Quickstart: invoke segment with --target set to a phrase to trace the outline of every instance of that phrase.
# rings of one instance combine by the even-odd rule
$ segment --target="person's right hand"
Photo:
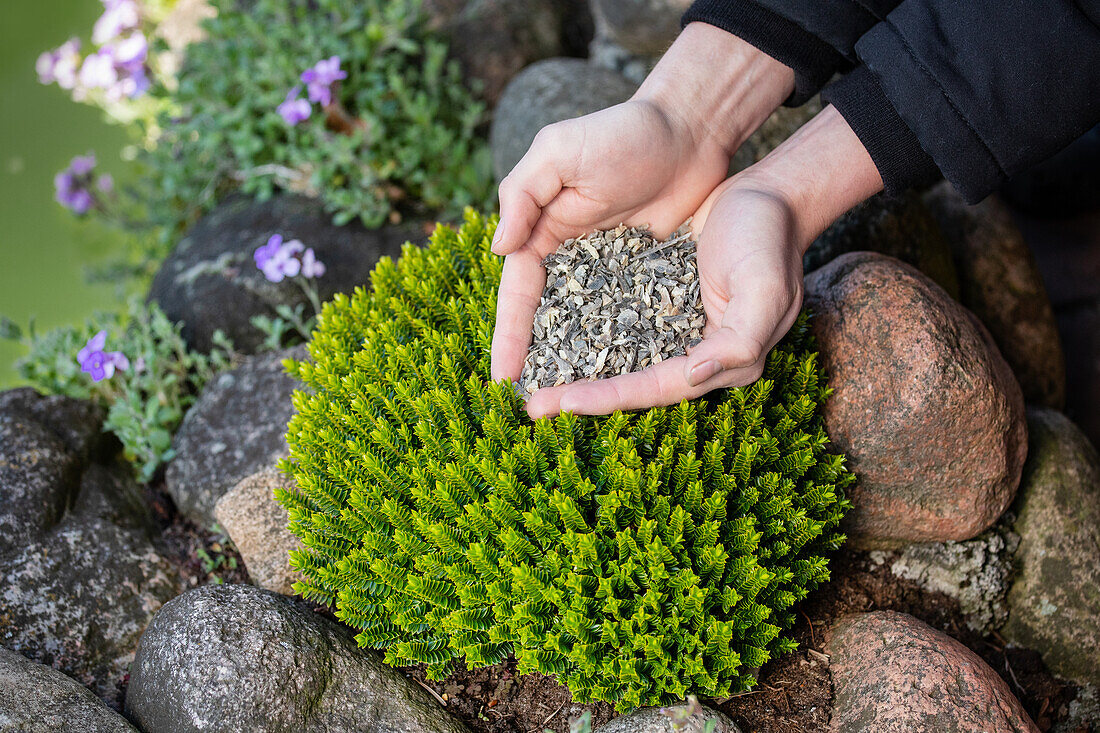
[[[526,154],[500,185],[500,219],[493,244],[494,253],[507,256],[498,296],[497,322],[492,346],[491,377],[518,380],[530,342],[533,319],[546,280],[541,261],[565,240],[598,229],[620,225],[649,225],[657,236],[665,237],[683,223],[724,179],[733,152],[793,89],[793,71],[732,35],[706,24],[694,23],[687,28],[630,101],[590,115],[549,125],[539,133]]]

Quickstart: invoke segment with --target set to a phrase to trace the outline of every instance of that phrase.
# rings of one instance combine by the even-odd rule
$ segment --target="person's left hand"
[[[761,162],[721,184],[696,212],[692,225],[697,234],[700,293],[707,320],[703,340],[684,356],[669,359],[639,372],[537,390],[527,402],[527,412],[534,418],[570,411],[580,414],[600,414],[674,404],[720,388],[746,385],[760,378],[768,354],[797,319],[803,297],[802,256],[806,248],[837,216],[883,187],[876,167],[843,118],[830,106]]]

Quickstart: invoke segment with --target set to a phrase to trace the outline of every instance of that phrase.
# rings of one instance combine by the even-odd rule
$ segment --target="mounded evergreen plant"
[[[849,505],[843,490],[853,479],[840,455],[829,454],[819,408],[828,393],[803,315],[768,359],[764,377],[754,384],[672,407],[604,417],[561,416],[531,422],[513,385],[489,381],[489,353],[502,260],[488,251],[496,220],[468,211],[459,230],[439,225],[426,248],[407,245],[398,261],[381,260],[369,287],[325,304],[306,359],[287,366],[307,387],[295,395],[296,414],[289,424],[290,457],[283,466],[299,487],[276,492],[303,547],[291,559],[304,578],[295,587],[306,598],[335,606],[338,617],[357,630],[360,645],[382,650],[393,666],[425,664],[431,676],[444,676],[457,661],[476,668],[516,657],[520,671],[557,675],[579,701],[606,700],[622,710],[694,695],[725,696],[752,686],[754,669],[797,644],[782,634],[794,623],[793,605],[828,578],[827,553],[844,542],[837,526]]]

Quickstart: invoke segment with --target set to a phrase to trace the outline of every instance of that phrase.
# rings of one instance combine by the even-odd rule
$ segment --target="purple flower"
[[[307,84],[307,93],[310,101],[319,103],[323,106],[330,104],[332,99],[332,87],[335,82],[347,78],[347,73],[340,69],[341,58],[335,55],[327,59],[319,61],[312,67],[301,74],[301,81]]]
[[[56,201],[78,215],[84,215],[99,202],[92,191],[96,160],[94,155],[90,155],[74,157],[67,169],[58,173],[54,179]],[[110,189],[110,176],[102,176],[97,186],[100,191],[106,194]],[[108,185],[104,186],[104,178],[108,179]]]
[[[283,242],[283,237],[279,234],[275,234],[271,236],[266,244],[256,249],[254,253],[254,260],[258,268],[263,269],[268,261],[270,261],[279,251]]]
[[[308,247],[302,255],[301,262],[301,275],[307,278],[316,278],[324,275],[326,268],[324,264],[317,260],[313,249]]]
[[[96,160],[94,154],[89,154],[85,156],[76,156],[71,161],[68,169],[68,173],[75,177],[82,177],[88,175],[95,168]]]
[[[118,73],[109,47],[104,47],[85,58],[80,70],[79,83],[84,87],[89,89],[100,88],[107,89],[113,86],[118,80]]]
[[[140,20],[139,8],[135,0],[104,0],[105,11],[95,23],[92,38],[95,44],[104,44],[116,38],[126,31],[136,28]]]
[[[294,126],[310,117],[312,110],[309,102],[298,97],[301,87],[295,87],[287,94],[285,99],[277,108],[278,113],[288,125]]]
[[[63,89],[72,89],[76,85],[77,77],[77,70],[80,64],[80,41],[74,37],[55,50],[46,52],[40,55],[36,62],[36,69],[41,83],[46,84],[57,82]]]
[[[99,176],[96,182],[96,186],[98,190],[104,193],[109,193],[113,191],[114,185],[113,177],[109,174],[104,174]]]
[[[276,234],[271,236],[266,244],[256,249],[254,253],[254,259],[257,266],[269,281],[278,283],[289,277],[300,275],[309,278],[319,277],[325,273],[325,266],[317,260],[314,251],[306,248],[299,240],[284,241],[282,235]]]
[[[107,335],[105,330],[102,330],[88,340],[86,344],[78,353],[77,360],[82,364],[90,358],[93,353],[102,352],[106,344],[106,339]]]
[[[106,344],[106,330],[101,330],[89,340],[83,348],[77,353],[77,359],[82,371],[89,374],[95,382],[112,377],[116,370],[123,371],[129,368],[129,360],[120,352],[107,352],[103,350]]]

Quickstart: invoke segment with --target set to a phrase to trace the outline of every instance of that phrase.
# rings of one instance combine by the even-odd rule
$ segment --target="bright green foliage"
[[[219,16],[205,23],[207,38],[188,47],[176,89],[155,88],[153,94],[165,97],[171,112],[161,116],[155,149],[143,157],[149,179],[137,188],[155,224],[168,226],[164,233],[171,236],[224,194],[238,188],[263,199],[279,189],[319,196],[339,224],[357,218],[374,227],[393,212],[459,215],[464,205],[484,205],[493,195],[487,147],[475,131],[485,120],[485,107],[475,100],[456,63],[448,60],[446,46],[426,28],[419,0],[212,0]],[[291,128],[275,111],[306,69],[336,54],[349,77],[338,84],[331,115],[314,103],[311,118]]]
[[[673,407],[597,418],[568,415],[531,422],[511,384],[489,382],[489,351],[502,261],[488,251],[495,222],[468,211],[459,231],[439,226],[424,250],[408,244],[397,263],[384,259],[373,273],[371,287],[325,305],[306,360],[287,365],[308,387],[294,396],[297,413],[289,425],[290,459],[284,465],[300,488],[276,493],[304,547],[291,556],[304,578],[295,588],[306,598],[336,605],[338,617],[359,630],[359,644],[384,650],[393,665],[427,664],[430,675],[443,676],[457,659],[473,667],[495,664],[514,653],[521,671],[556,674],[579,701],[604,700],[622,709],[681,698],[688,693],[721,697],[750,687],[752,669],[796,645],[782,634],[793,622],[792,606],[828,577],[826,554],[844,541],[836,528],[849,504],[842,489],[853,480],[841,456],[828,454],[819,406],[827,394],[803,316],[768,359],[764,378],[753,385]]]

